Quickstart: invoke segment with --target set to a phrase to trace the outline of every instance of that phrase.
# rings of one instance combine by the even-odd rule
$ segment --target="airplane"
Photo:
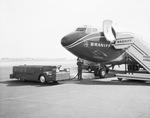
[[[113,27],[113,22],[110,20],[104,20],[103,23],[103,31],[99,32],[98,32],[96,28],[89,27],[87,26],[79,27],[73,32],[68,34],[61,39],[61,43],[64,48],[65,48],[73,54],[78,57],[82,59],[98,63],[98,65],[96,69],[95,67],[94,74],[95,76],[99,76],[100,78],[104,78],[108,72],[109,70],[108,64],[109,65],[113,65],[111,66],[117,65],[129,63],[126,65],[129,67],[127,67],[129,71],[135,71],[139,70],[140,67],[143,67],[143,65],[139,64],[139,62],[134,58],[127,53],[126,54],[126,49],[130,46],[127,46],[131,43],[134,36],[133,34],[126,32],[120,33],[122,32],[116,32]],[[121,48],[117,48],[120,46],[125,46]],[[126,45],[121,44],[123,43],[126,43]]]

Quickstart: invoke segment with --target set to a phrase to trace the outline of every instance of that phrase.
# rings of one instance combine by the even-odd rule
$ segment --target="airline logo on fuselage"
[[[110,46],[110,44],[101,43],[97,42],[86,42],[88,41],[84,42],[83,46],[84,45],[86,47],[90,46],[93,47],[102,47],[109,48]]]

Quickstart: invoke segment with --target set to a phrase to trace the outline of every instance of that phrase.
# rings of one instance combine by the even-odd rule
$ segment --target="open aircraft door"
[[[103,31],[105,36],[107,40],[113,42],[115,39],[116,41],[116,33],[113,27],[112,26],[112,21],[110,20],[105,20],[103,23]]]

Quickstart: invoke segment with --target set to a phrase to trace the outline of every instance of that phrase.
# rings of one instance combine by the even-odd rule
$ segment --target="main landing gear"
[[[109,70],[106,66],[97,66],[99,67],[95,67],[94,72],[95,77],[96,76],[99,76],[101,78],[105,78],[105,77]]]

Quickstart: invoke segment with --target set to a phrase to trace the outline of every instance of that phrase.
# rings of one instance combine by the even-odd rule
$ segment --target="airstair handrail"
[[[150,51],[150,48],[147,42],[145,42],[147,41],[143,39],[145,38],[139,35],[140,34],[135,34],[135,39],[138,39],[139,41],[139,42],[143,43],[146,48]],[[149,40],[150,40],[150,39],[149,38]],[[150,54],[149,53],[149,55],[150,55]]]

